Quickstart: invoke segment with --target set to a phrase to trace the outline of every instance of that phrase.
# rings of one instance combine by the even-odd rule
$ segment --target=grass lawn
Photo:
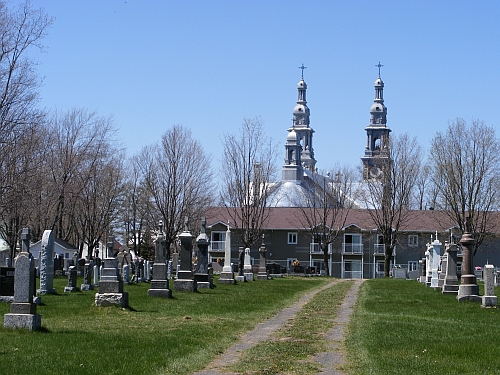
[[[287,278],[217,286],[211,290],[203,289],[196,293],[173,291],[174,299],[164,299],[147,297],[148,284],[126,285],[125,289],[129,294],[130,309],[115,307],[93,307],[95,291],[72,293],[63,293],[67,278],[56,278],[54,283],[59,295],[42,295],[43,305],[38,307],[37,312],[42,315],[42,331],[32,332],[3,329],[3,318],[0,330],[0,374],[125,374],[189,374],[206,366],[213,357],[235,342],[240,334],[251,329],[259,322],[276,314],[278,310],[297,301],[302,294],[331,281],[331,278]],[[9,304],[0,303],[0,317],[9,312]],[[84,280],[80,279],[78,285]]]
[[[385,374],[403,374],[407,375],[418,374],[500,374],[500,309],[485,309],[480,307],[480,303],[464,302],[458,303],[455,296],[444,295],[415,281],[387,279],[366,280],[361,287],[357,304],[349,326],[349,334],[345,342],[348,355],[349,365],[344,369],[350,374]],[[480,294],[484,293],[480,283]]]

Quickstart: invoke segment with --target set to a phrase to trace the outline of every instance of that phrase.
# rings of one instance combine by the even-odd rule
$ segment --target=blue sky
[[[44,42],[47,52],[33,55],[39,61],[38,72],[44,79],[41,105],[50,109],[66,110],[83,107],[105,116],[113,116],[120,140],[130,155],[155,142],[165,130],[175,124],[181,124],[189,128],[213,158],[214,169],[219,168],[222,149],[220,140],[225,134],[236,132],[245,117],[261,116],[268,134],[279,144],[281,167],[284,156],[284,145],[297,96],[296,85],[301,77],[300,64],[305,64],[304,77],[308,85],[307,99],[311,114],[311,126],[315,131],[313,145],[319,170],[329,169],[337,163],[358,166],[366,143],[365,127],[369,124],[369,111],[374,95],[373,83],[378,75],[377,62],[383,64],[381,76],[385,84],[384,100],[388,110],[388,125],[394,133],[406,132],[417,137],[425,150],[436,131],[443,131],[450,120],[460,116],[468,121],[479,119],[498,129],[499,122],[500,54],[500,1],[294,1],[233,1],[65,0],[31,0],[34,7],[41,7],[56,20]]]

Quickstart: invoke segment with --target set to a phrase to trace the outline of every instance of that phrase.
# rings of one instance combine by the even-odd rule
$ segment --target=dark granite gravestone
[[[41,328],[41,315],[36,313],[36,305],[33,301],[33,297],[35,290],[35,274],[33,258],[29,252],[30,236],[30,232],[29,228],[24,228],[21,236],[22,242],[22,252],[15,258],[14,291],[14,298],[10,308],[10,313],[4,315],[4,328],[21,328],[31,330],[36,330]]]
[[[67,273],[68,277],[68,285],[64,288],[64,292],[74,292],[79,291],[79,288],[75,285],[77,285],[77,275],[78,277],[76,266],[70,266]]]
[[[174,282],[174,289],[177,291],[189,291],[193,292],[197,291],[197,287],[196,282],[193,278],[192,265],[192,249],[193,245],[192,243],[193,237],[189,230],[188,225],[188,220],[186,217],[185,224],[185,230],[178,236],[181,242],[180,261],[180,269],[177,273],[177,278]]]
[[[156,241],[155,246],[155,260],[153,266],[153,278],[150,284],[150,288],[148,291],[148,296],[155,297],[172,298],[172,292],[169,288],[169,282],[167,276],[168,267],[167,262],[167,244],[163,233],[163,229],[162,222],[160,222],[160,235]]]
[[[210,244],[210,240],[206,232],[206,220],[203,216],[202,221],[201,232],[199,236],[197,237],[196,242],[198,249],[197,264],[195,273],[194,278],[196,280],[197,288],[212,288],[212,283],[211,276],[208,271],[208,248]]]
[[[99,291],[95,296],[95,306],[102,306],[119,305],[122,307],[128,307],[128,293],[123,291],[123,281],[120,276],[116,260],[113,256],[114,252],[113,250],[114,246],[114,236],[108,237],[107,250],[108,257],[104,259],[104,265],[101,273],[101,277],[99,283]]]
[[[14,278],[15,268],[13,267],[1,267],[0,270],[0,296],[8,296],[13,297],[14,295]]]
[[[268,276],[266,266],[266,254],[267,252],[264,241],[264,235],[262,235],[262,244],[260,248],[259,249],[260,260],[259,264],[258,275],[257,276],[258,280],[267,280]]]
[[[446,248],[446,254],[445,252],[446,259],[445,274],[445,278],[443,283],[442,292],[444,294],[452,294],[457,295],[459,287],[458,283],[457,270],[457,256],[458,248],[456,244],[449,244]]]

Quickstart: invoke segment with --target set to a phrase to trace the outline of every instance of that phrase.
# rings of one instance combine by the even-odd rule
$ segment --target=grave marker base
[[[41,329],[41,314],[23,314],[9,313],[4,315],[4,328],[22,329],[26,329],[31,331]]]

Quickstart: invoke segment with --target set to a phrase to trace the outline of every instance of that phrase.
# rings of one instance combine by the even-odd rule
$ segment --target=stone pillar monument
[[[235,284],[234,274],[232,270],[231,263],[231,235],[230,226],[228,222],[225,240],[225,255],[223,271],[221,272],[220,277],[218,282],[222,284]]]
[[[40,289],[36,290],[38,295],[49,294],[55,294],[56,292],[53,286],[54,270],[54,236],[52,230],[45,230],[42,237],[41,244],[41,249],[39,257],[40,281]]]
[[[425,284],[426,280],[426,259],[425,257],[420,260],[419,261],[419,282]]]
[[[155,245],[155,260],[153,264],[153,278],[150,284],[150,288],[148,291],[148,296],[153,297],[172,298],[172,292],[169,288],[169,284],[167,276],[167,262],[166,264],[167,249],[165,237],[163,233],[163,223],[164,222],[160,221],[160,235],[157,239]]]
[[[257,276],[258,280],[267,280],[268,278],[266,266],[266,254],[267,252],[264,241],[264,233],[262,236],[262,244],[259,250],[260,257],[259,262],[259,269],[258,274]]]
[[[14,290],[14,298],[10,308],[10,313],[4,315],[4,327],[17,329],[19,328],[31,330],[36,330],[41,328],[41,315],[36,313],[36,304],[33,303],[33,296],[35,289],[35,271],[33,261],[29,252],[30,240],[30,228],[24,228],[21,235],[22,243],[22,251],[15,259]]]
[[[211,276],[208,271],[208,248],[210,244],[210,240],[206,232],[206,218],[202,217],[201,234],[197,237],[196,242],[198,249],[198,257],[195,275],[194,276],[197,286],[197,288],[212,288],[212,283]]]
[[[473,272],[473,264],[472,260],[475,241],[470,232],[470,219],[468,216],[466,226],[466,230],[463,234],[460,243],[462,247],[462,270],[461,283],[459,287],[457,298],[458,302],[465,300],[480,302],[483,301],[479,295],[479,288],[476,282],[476,277]]]
[[[431,285],[429,285],[433,288],[438,288],[438,273],[440,257],[440,251],[442,244],[438,239],[437,236],[437,231],[436,233],[436,237],[434,241],[432,243],[432,248],[429,250],[432,251],[431,276]]]
[[[443,294],[452,294],[457,295],[459,287],[458,285],[457,270],[457,255],[458,249],[456,244],[452,243],[447,246],[445,254],[446,258],[445,279],[443,284],[442,291]]]
[[[128,307],[128,293],[123,291],[123,281],[119,273],[116,260],[114,257],[114,237],[109,235],[107,246],[107,256],[104,260],[104,265],[101,274],[98,291],[95,296],[95,305],[100,306],[119,305],[122,307]]]
[[[181,244],[180,257],[180,269],[177,273],[177,278],[174,282],[174,290],[179,291],[189,291],[193,292],[197,291],[197,287],[196,282],[193,278],[192,265],[192,250],[193,246],[192,244],[193,236],[190,232],[188,226],[188,219],[186,216],[185,223],[185,229],[179,236]]]

